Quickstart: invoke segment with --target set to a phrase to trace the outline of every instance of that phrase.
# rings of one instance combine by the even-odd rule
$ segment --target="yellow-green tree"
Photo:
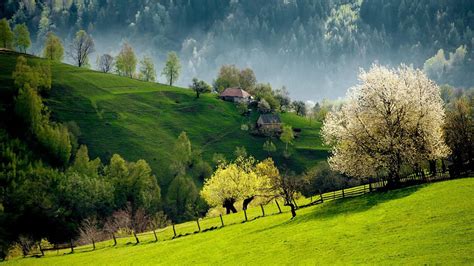
[[[156,73],[153,61],[150,57],[146,56],[140,61],[140,78],[145,81],[147,81],[154,82],[156,79]]]
[[[127,43],[125,43],[122,48],[122,49],[116,58],[116,64],[115,62],[116,69],[119,75],[126,76],[132,78],[135,72],[137,63],[137,59],[134,51],[132,47]]]
[[[12,32],[9,24],[6,18],[4,18],[0,20],[0,47],[5,48],[11,49],[13,45],[13,32]]]
[[[214,173],[209,179],[205,180],[201,195],[207,202],[210,206],[218,206],[222,205],[226,210],[227,213],[233,212],[237,212],[234,206],[234,203],[241,200],[244,201],[243,208],[246,209],[248,204],[256,197],[260,196],[264,197],[268,196],[268,188],[270,183],[268,174],[263,174],[262,165],[258,164],[253,157],[238,157],[235,161],[227,163],[221,163],[217,168]]]
[[[181,68],[181,64],[177,55],[175,52],[170,52],[169,54],[168,52],[168,57],[164,68],[162,72],[162,73],[166,78],[170,86],[172,86],[178,79],[180,74]]]
[[[59,62],[63,60],[64,52],[64,48],[60,39],[54,34],[55,33],[49,32],[46,39],[43,52],[43,57],[44,57],[50,60]]]
[[[284,125],[280,136],[280,140],[285,143],[285,152],[288,152],[288,144],[291,144],[294,138],[294,135],[292,127],[289,125]]]
[[[13,42],[14,46],[21,52],[26,53],[27,48],[31,46],[30,34],[26,24],[22,23],[24,24],[19,24],[15,26],[13,31],[14,35]]]

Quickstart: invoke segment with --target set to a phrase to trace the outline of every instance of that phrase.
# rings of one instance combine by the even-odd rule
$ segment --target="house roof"
[[[247,92],[246,91],[236,87],[234,88],[228,88],[223,91],[220,95],[220,96],[231,97],[239,97],[243,98],[250,97],[252,96]]]
[[[281,121],[279,116],[275,114],[264,114],[260,115],[259,119],[258,119],[260,123],[267,124],[281,124]]]

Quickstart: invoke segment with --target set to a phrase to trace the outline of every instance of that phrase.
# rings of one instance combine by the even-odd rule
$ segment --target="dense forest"
[[[471,87],[474,81],[468,70],[473,68],[474,26],[474,2],[468,0],[454,1],[439,1],[319,0],[272,0],[266,1],[240,0],[164,0],[160,1],[140,0],[109,1],[104,0],[9,0],[0,4],[0,17],[7,17],[11,24],[26,23],[34,38],[33,52],[39,53],[48,32],[53,31],[69,44],[77,30],[84,29],[95,38],[97,56],[103,53],[117,54],[123,42],[128,42],[142,55],[150,55],[159,69],[164,63],[168,51],[176,51],[183,62],[183,76],[178,85],[188,85],[194,76],[212,82],[222,64],[235,64],[241,67],[251,67],[262,80],[270,82],[275,88],[286,84],[294,99],[318,100],[343,96],[346,89],[355,81],[359,67],[367,68],[374,62],[392,65],[403,63],[426,69],[430,76],[439,82],[461,87]]]

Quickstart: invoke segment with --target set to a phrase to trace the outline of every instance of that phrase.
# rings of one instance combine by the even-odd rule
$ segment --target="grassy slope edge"
[[[246,223],[228,226],[221,229],[157,243],[150,242],[137,245],[120,245],[116,247],[107,247],[91,252],[81,252],[71,255],[63,255],[49,254],[43,258],[14,259],[6,263],[27,265],[140,264],[256,264],[269,263],[288,264],[296,262],[300,264],[393,264],[455,263],[468,264],[474,262],[474,227],[474,177],[406,188],[385,193],[374,193],[355,198],[335,201],[312,207],[301,209],[294,220],[289,220],[287,214],[270,216]]]

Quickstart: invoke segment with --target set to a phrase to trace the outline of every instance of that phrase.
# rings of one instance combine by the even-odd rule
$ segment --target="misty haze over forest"
[[[215,79],[221,64],[231,64],[254,69],[259,82],[269,82],[275,89],[285,85],[293,99],[309,100],[334,99],[344,96],[346,90],[357,82],[357,74],[360,68],[367,68],[374,62],[393,66],[403,63],[425,69],[429,76],[441,84],[447,83],[459,87],[470,87],[474,85],[473,70],[474,26],[474,2],[469,0],[452,1],[320,0],[202,0],[198,1],[180,0],[125,0],[121,1],[99,0],[9,0],[0,5],[0,17],[8,17],[13,24],[26,23],[32,35],[33,45],[31,51],[39,55],[47,33],[52,30],[63,39],[67,47],[77,30],[84,29],[94,37],[96,51],[91,58],[91,67],[95,69],[95,58],[104,53],[117,55],[123,42],[130,42],[140,58],[145,55],[151,56],[155,62],[159,75],[166,59],[167,51],[177,51],[184,69],[177,85],[188,86],[194,76],[211,83]],[[164,83],[164,78],[159,76],[158,81]]]

